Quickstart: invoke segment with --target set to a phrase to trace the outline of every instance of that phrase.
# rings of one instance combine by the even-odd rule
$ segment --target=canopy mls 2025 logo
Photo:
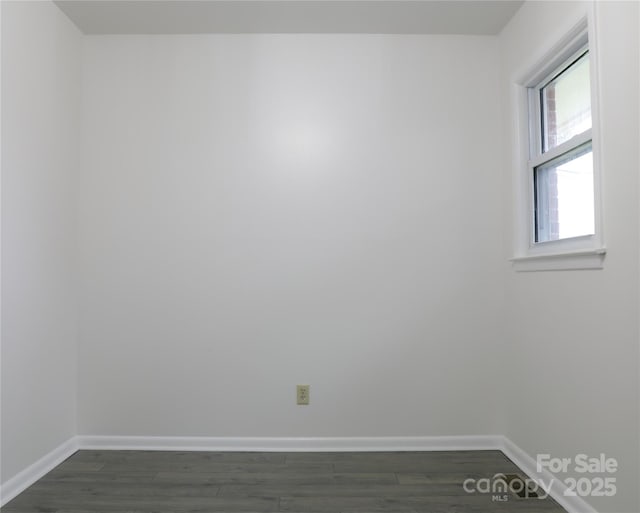
[[[616,478],[612,475],[618,471],[618,463],[615,458],[607,457],[603,452],[594,458],[582,453],[572,458],[568,457],[552,457],[548,454],[538,454],[536,458],[536,472],[540,475],[547,474],[547,478],[532,478],[516,474],[498,473],[490,477],[478,478],[468,478],[463,483],[463,488],[466,493],[491,495],[492,501],[499,502],[508,501],[510,497],[546,499],[550,494],[553,486],[556,481],[565,496],[596,497],[611,497],[617,493]],[[562,474],[572,474],[563,477]]]

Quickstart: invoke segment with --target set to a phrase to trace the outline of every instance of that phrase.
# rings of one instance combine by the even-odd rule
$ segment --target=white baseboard
[[[78,440],[78,448],[83,449],[120,450],[168,450],[191,451],[289,451],[296,452],[307,451],[311,452],[388,451],[418,451],[473,450],[500,449],[502,445],[502,437],[498,435],[468,436],[400,437],[297,437],[290,438],[280,437],[171,437],[123,436],[95,436],[79,435]]]
[[[63,443],[16,475],[0,485],[0,506],[3,506],[54,468],[76,452],[78,449],[76,436]]]
[[[568,513],[596,513],[598,512],[580,497],[565,496],[566,487],[563,482],[547,471],[537,472],[535,459],[507,438],[500,435],[409,437],[295,437],[173,437],[151,436],[104,436],[80,435],[70,439],[0,486],[0,505],[4,505],[78,450],[84,449],[105,450],[210,451],[270,451],[312,452],[446,451],[475,450],[500,450],[516,464],[529,477],[553,482],[550,494]]]
[[[542,471],[538,473],[536,460],[522,449],[506,437],[502,437],[503,441],[503,445],[501,449],[505,455],[509,458],[529,477],[533,479],[541,479],[546,483],[553,482],[550,493],[551,497],[569,513],[597,513],[597,511],[582,498],[578,496],[569,496],[565,495],[567,488],[563,481],[555,476],[546,469],[541,469]]]

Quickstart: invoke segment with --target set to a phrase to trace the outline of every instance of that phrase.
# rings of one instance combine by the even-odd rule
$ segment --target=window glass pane
[[[595,230],[593,164],[591,142],[569,153],[536,168],[534,172],[535,187],[536,225],[536,243],[594,234]]]
[[[581,133],[591,128],[590,73],[589,54],[587,52],[540,90],[542,107],[543,152],[553,148]]]

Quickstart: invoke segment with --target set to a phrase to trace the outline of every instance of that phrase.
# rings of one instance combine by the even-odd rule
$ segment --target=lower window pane
[[[594,193],[592,147],[589,143],[534,169],[535,193],[535,242],[544,242],[594,234],[595,230],[594,219]]]

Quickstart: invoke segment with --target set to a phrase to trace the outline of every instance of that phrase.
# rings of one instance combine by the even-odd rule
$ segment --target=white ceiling
[[[366,33],[403,34],[497,34],[522,4],[524,0],[420,0],[416,1],[396,0],[144,0],[56,0],[56,4],[85,34],[186,34],[209,33]]]

